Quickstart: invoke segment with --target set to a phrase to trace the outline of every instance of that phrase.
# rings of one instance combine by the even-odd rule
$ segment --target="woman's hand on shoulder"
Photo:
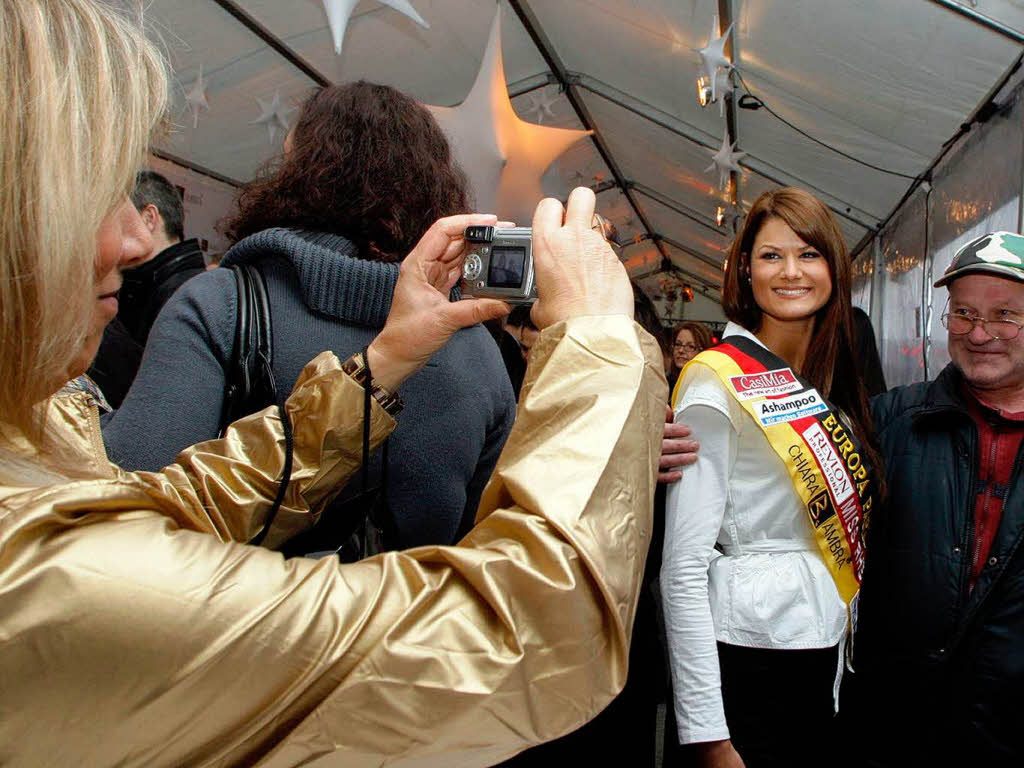
[[[662,450],[659,462],[658,483],[674,483],[682,478],[681,468],[696,463],[699,443],[696,439],[684,439],[692,436],[692,431],[686,424],[674,423],[674,414],[671,407],[666,406]]]
[[[716,741],[699,743],[695,745],[697,752],[699,765],[703,768],[745,768],[745,764],[739,754],[733,746],[729,739]]]
[[[467,214],[441,218],[426,232],[413,250],[402,262],[388,318],[383,329],[370,345],[367,353],[374,380],[392,393],[407,378],[422,368],[426,363],[459,329],[504,316],[511,310],[505,302],[491,299],[470,299],[454,302],[449,301],[449,293],[461,277],[466,247],[463,235],[467,226],[494,226],[497,222],[494,215]]]

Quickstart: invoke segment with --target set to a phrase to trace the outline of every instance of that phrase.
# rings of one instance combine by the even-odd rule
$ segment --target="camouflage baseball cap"
[[[940,279],[935,283],[935,287],[941,287],[966,274],[984,273],[1003,278],[1024,282],[1024,236],[1014,233],[1002,231],[983,235],[966,244],[958,250],[951,264]]]

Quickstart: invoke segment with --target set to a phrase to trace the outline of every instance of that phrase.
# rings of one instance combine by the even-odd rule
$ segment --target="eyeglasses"
[[[953,335],[965,335],[970,333],[976,324],[980,324],[986,333],[995,340],[1012,340],[1018,336],[1024,323],[1006,319],[987,320],[981,317],[948,312],[943,314],[941,318],[943,326]]]
[[[676,342],[673,346],[674,349],[688,351],[692,352],[696,352],[700,350],[699,346],[695,344],[686,343],[682,343]]]

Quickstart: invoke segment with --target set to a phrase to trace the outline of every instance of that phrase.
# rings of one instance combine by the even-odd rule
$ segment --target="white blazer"
[[[682,470],[682,479],[668,489],[663,563],[660,578],[681,744],[729,738],[722,702],[716,642],[759,648],[790,649],[828,648],[839,643],[847,628],[847,609],[817,547],[808,517],[784,466],[755,420],[738,404],[715,373],[705,366],[692,365],[684,372],[674,420],[690,425],[700,446],[696,463]],[[729,322],[723,335],[741,335],[765,346],[744,328]]]

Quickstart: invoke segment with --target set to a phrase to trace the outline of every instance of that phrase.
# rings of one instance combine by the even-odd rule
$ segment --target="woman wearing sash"
[[[661,581],[680,743],[693,744],[700,766],[815,766],[836,758],[842,742],[831,739],[846,640],[850,631],[863,561],[862,523],[879,491],[875,480],[880,461],[863,386],[855,364],[850,262],[842,236],[828,208],[804,190],[785,188],[764,193],[755,202],[730,250],[722,302],[729,320],[720,345],[699,354],[684,368],[672,396],[675,420],[687,423],[702,442],[698,459],[669,490]]]

